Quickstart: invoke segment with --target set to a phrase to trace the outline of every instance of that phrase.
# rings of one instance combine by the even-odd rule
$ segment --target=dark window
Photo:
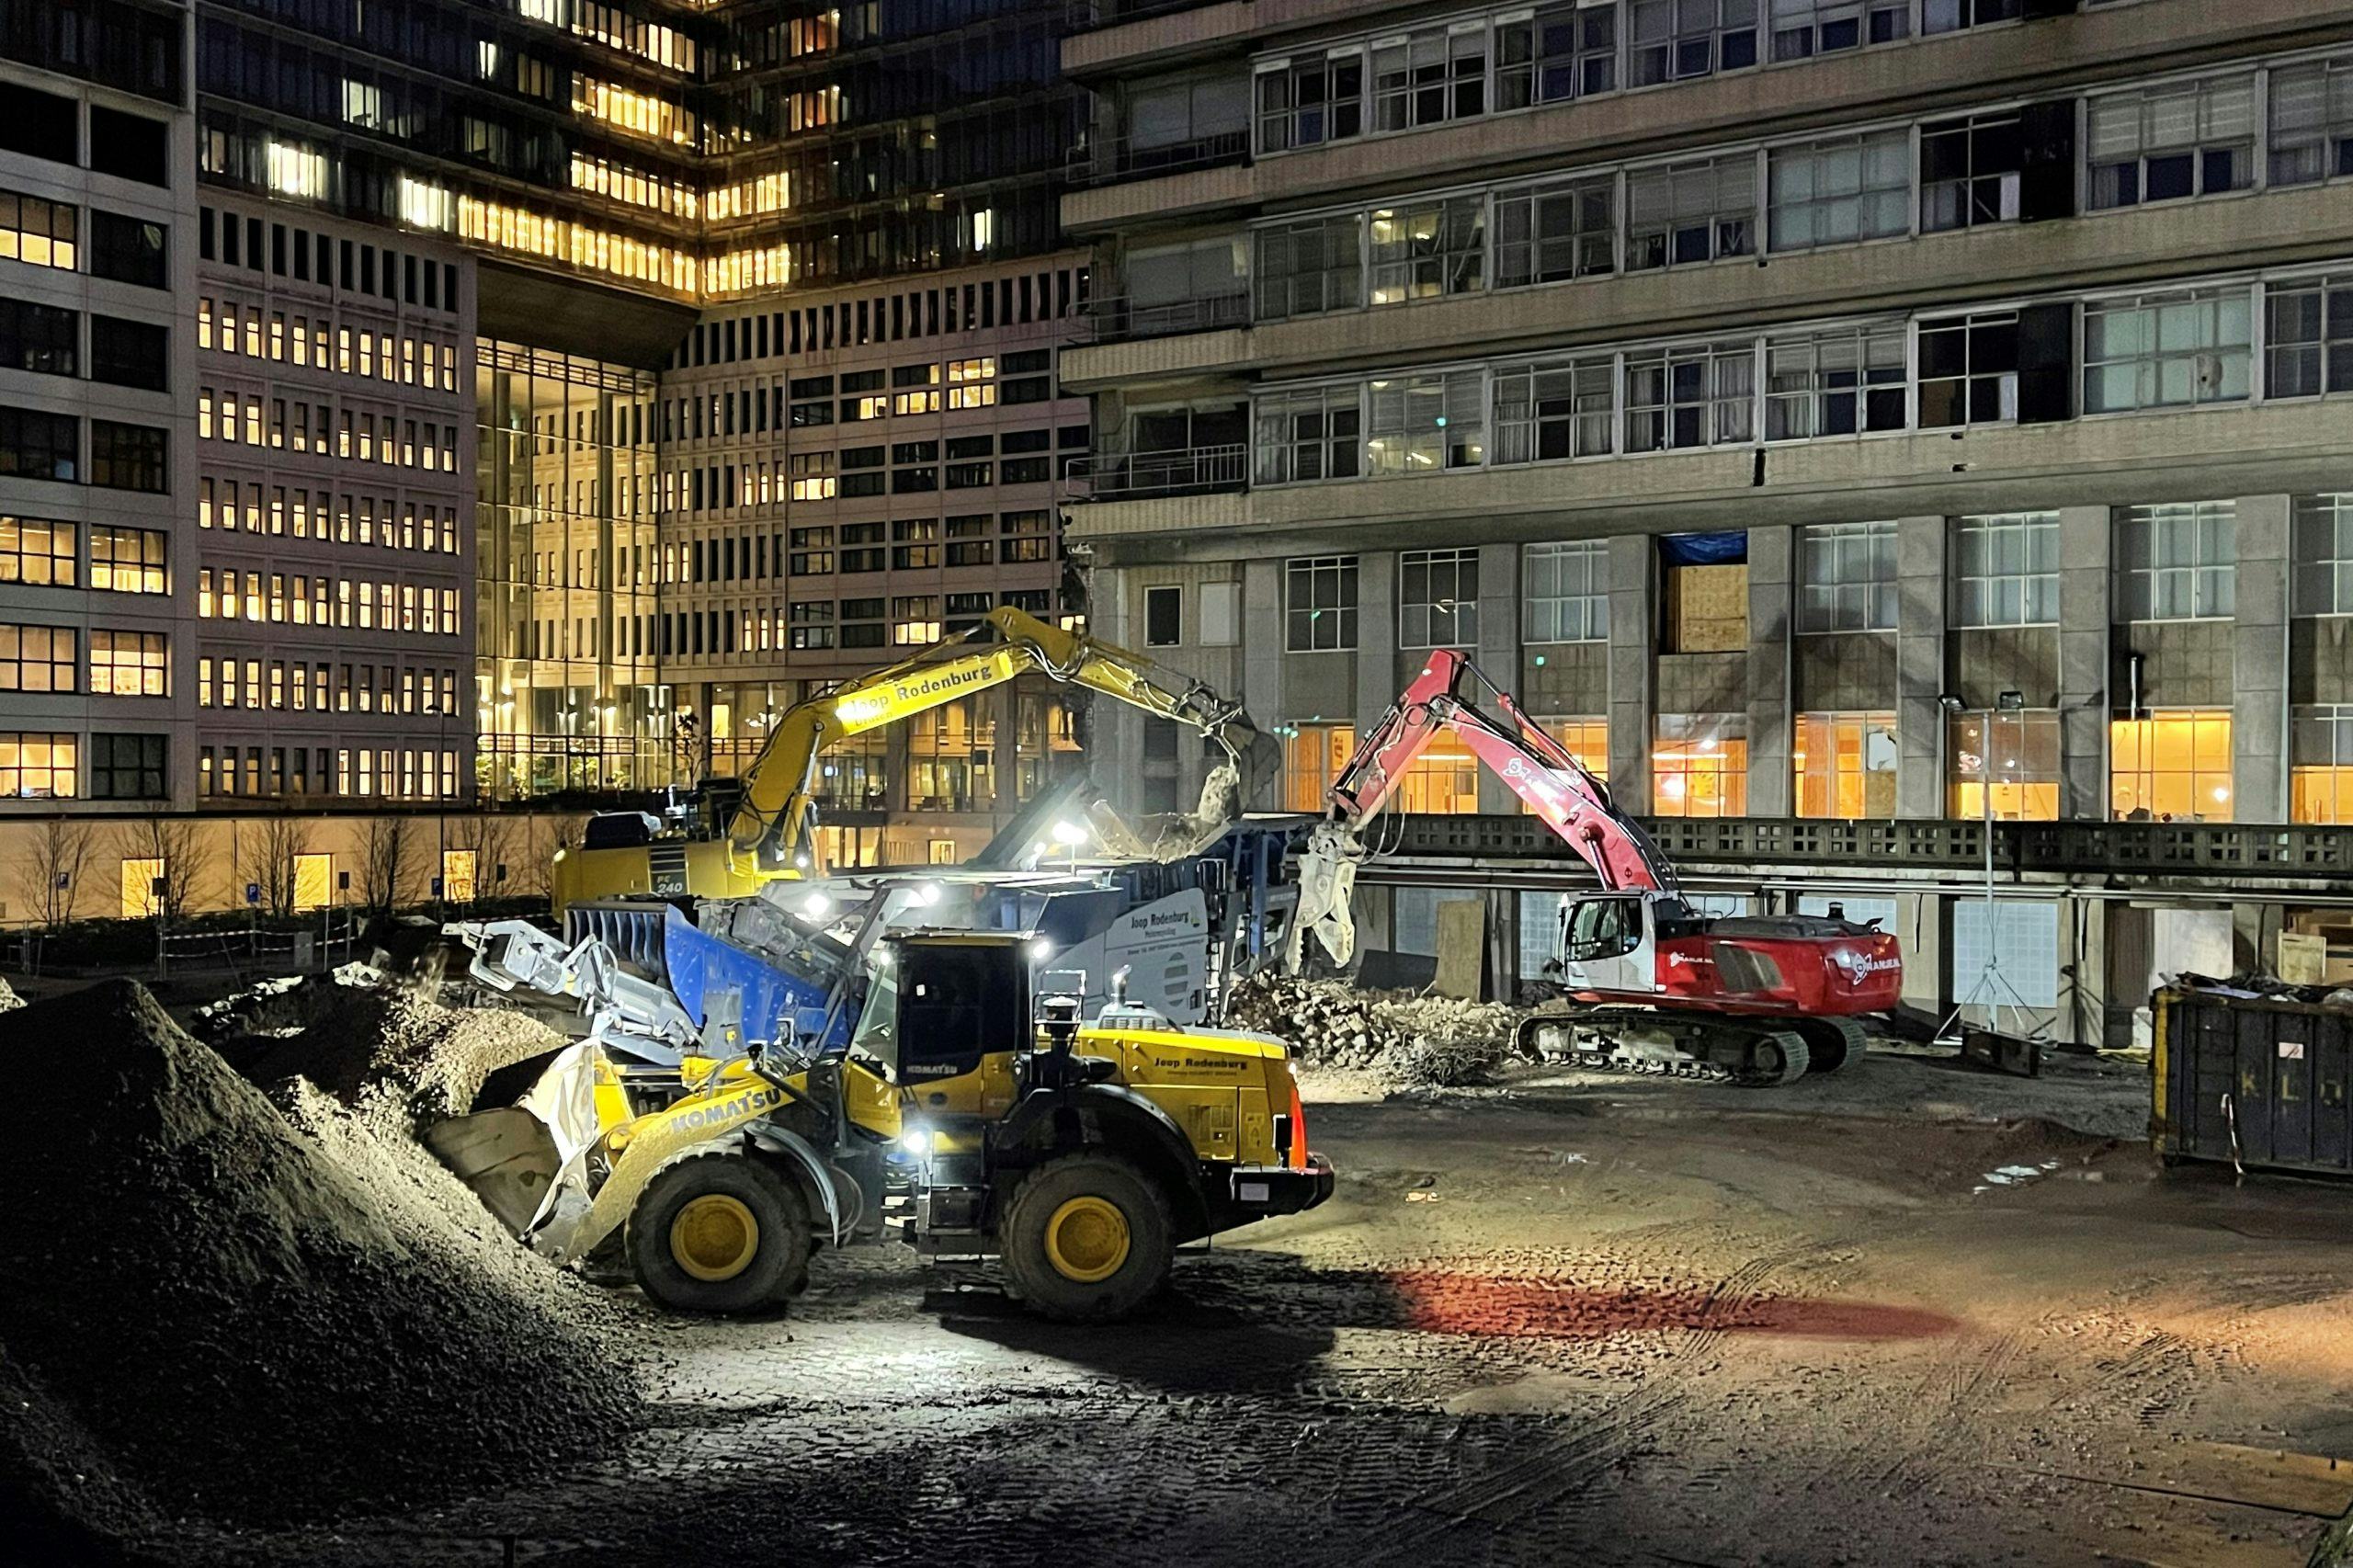
[[[1061,449],[1087,449],[1091,444],[1091,427],[1085,425],[1062,427],[1057,434],[1057,445]]]
[[[1040,483],[1048,482],[1051,476],[1051,459],[1043,457],[1005,460],[1000,466],[1000,483],[1006,484]]]
[[[839,457],[840,466],[846,470],[879,467],[884,462],[884,449],[881,446],[843,449]]]
[[[988,435],[948,438],[945,455],[951,460],[962,460],[989,457],[993,454],[994,437]]]
[[[94,209],[90,214],[91,272],[97,277],[155,289],[168,288],[168,231],[165,225]]]
[[[1144,591],[1145,644],[1150,647],[1176,646],[1180,642],[1181,588],[1175,585],[1147,587]]]
[[[1002,381],[1000,387],[1000,403],[1010,405],[1049,401],[1053,397],[1051,377],[1014,378]]]
[[[1052,432],[1045,427],[1031,430],[1006,432],[1001,438],[1001,449],[1007,454],[1051,451],[1052,443]]]
[[[1007,353],[1001,357],[999,367],[1001,375],[1016,375],[1049,371],[1051,367],[1051,350],[1037,349]]]
[[[71,416],[0,406],[0,476],[73,483],[79,477],[77,421]]]
[[[845,393],[858,393],[882,390],[885,382],[885,372],[880,369],[874,370],[846,373],[840,378],[840,390]]]
[[[95,799],[153,800],[167,798],[167,736],[153,734],[111,734],[99,733],[91,734],[90,794]]]
[[[845,473],[839,481],[838,494],[844,497],[858,497],[877,496],[884,494],[885,476],[881,472]]]
[[[63,376],[76,375],[78,367],[78,312],[15,300],[0,299],[0,368]]]
[[[94,381],[155,391],[168,389],[168,329],[164,326],[129,321],[95,313],[91,318],[90,374]]]
[[[170,130],[165,122],[94,105],[90,110],[90,166],[95,171],[150,185],[169,186]]]
[[[90,483],[97,486],[157,494],[168,492],[168,458],[167,433],[165,429],[101,419],[91,420]]]
[[[830,396],[834,391],[832,376],[792,378],[789,384],[790,396],[795,399],[809,397]]]
[[[68,165],[79,164],[78,103],[72,98],[11,84],[0,84],[0,149]],[[39,7],[27,6],[20,9],[38,12]]]

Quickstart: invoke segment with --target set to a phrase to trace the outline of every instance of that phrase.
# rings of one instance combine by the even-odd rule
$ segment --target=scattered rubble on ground
[[[1297,1060],[1311,1066],[1367,1071],[1400,1086],[1462,1086],[1487,1083],[1511,1055],[1517,1012],[1504,1004],[1466,1002],[1409,991],[1365,991],[1339,983],[1267,972],[1252,977],[1236,989],[1228,1005],[1228,1023],[1281,1038]]]
[[[416,1100],[460,1091],[474,1065],[424,1062],[412,1038],[373,1042],[354,1027],[346,1051],[373,1073],[350,1110],[304,1083],[279,1086],[280,1108],[176,1025],[135,982],[111,982],[10,1014],[0,1024],[0,1051],[44,1085],[44,1104],[0,1149],[12,1201],[0,1215],[0,1342],[1,1496],[31,1495],[63,1528],[101,1517],[137,1532],[138,1508],[79,1509],[73,1475],[135,1474],[158,1509],[241,1524],[340,1514],[498,1483],[610,1443],[640,1418],[637,1392],[582,1311],[568,1312],[551,1291],[574,1289],[455,1200],[464,1193],[405,1138]],[[70,1474],[39,1430],[43,1425],[85,1437]]]
[[[0,979],[0,1012],[10,1011],[26,1006],[23,999],[5,979]]]

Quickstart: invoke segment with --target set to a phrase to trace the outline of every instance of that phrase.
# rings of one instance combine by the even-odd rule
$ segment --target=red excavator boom
[[[1838,1019],[1893,1007],[1901,994],[1901,966],[1894,937],[1839,919],[1799,915],[1712,918],[1699,915],[1681,898],[1673,869],[1645,829],[1617,809],[1607,787],[1460,653],[1438,650],[1369,734],[1326,792],[1328,814],[1302,854],[1300,910],[1291,935],[1290,965],[1301,968],[1310,932],[1336,965],[1347,967],[1354,956],[1353,887],[1365,851],[1361,829],[1383,808],[1415,760],[1442,730],[1453,733],[1594,870],[1602,890],[1571,903],[1556,969],[1561,991],[1627,1033],[1622,1016],[1637,1009],[1700,1061],[1732,1054],[1753,1081],[1782,1082],[1804,1070],[1805,1046],[1794,1037],[1729,1027],[1732,1018]],[[1800,1031],[1823,1034],[1817,1051],[1843,1054],[1854,1040],[1850,1027]],[[1465,697],[1466,682],[1474,682],[1492,699],[1501,721]],[[1755,1068],[1760,1049],[1775,1058],[1769,1071]]]

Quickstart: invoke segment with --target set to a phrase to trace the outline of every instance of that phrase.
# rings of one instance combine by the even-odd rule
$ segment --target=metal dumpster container
[[[2237,1160],[2249,1168],[2353,1174],[2353,1101],[2348,1101],[2347,1080],[2353,1070],[2353,1009],[2282,998],[2231,996],[2199,989],[2167,988],[2153,997],[2154,1029],[2152,1133],[2156,1151],[2168,1159]]]

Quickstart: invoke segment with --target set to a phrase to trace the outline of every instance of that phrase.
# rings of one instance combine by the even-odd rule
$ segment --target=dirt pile
[[[354,965],[264,994],[258,988],[205,1021],[221,1050],[255,1083],[302,1077],[349,1107],[380,1090],[397,1096],[420,1122],[468,1112],[491,1073],[563,1049],[567,1040],[544,1023],[512,1010],[445,1006],[415,988],[400,986],[363,965]]]
[[[1511,1054],[1516,1012],[1503,1004],[1465,1002],[1405,991],[1362,991],[1335,981],[1309,980],[1268,971],[1245,980],[1229,1002],[1228,1018],[1234,1026],[1275,1035],[1289,1043],[1295,1058],[1310,1065],[1367,1071],[1404,1086],[1458,1086],[1485,1083]]]
[[[0,1215],[0,1343],[46,1399],[37,1408],[79,1430],[107,1471],[134,1477],[160,1508],[244,1525],[359,1510],[491,1485],[614,1441],[639,1418],[635,1392],[597,1339],[509,1278],[418,1194],[401,1195],[402,1173],[346,1169],[333,1111],[311,1106],[309,1137],[213,1052],[177,1028],[140,985],[119,981],[19,1010],[0,1020],[0,1057],[44,1090],[44,1106],[0,1142],[0,1171],[12,1198]],[[25,1465],[30,1416],[8,1406],[9,1440],[0,1445],[10,1488],[63,1503],[57,1471]],[[138,1511],[119,1504],[116,1534],[137,1534]]]

